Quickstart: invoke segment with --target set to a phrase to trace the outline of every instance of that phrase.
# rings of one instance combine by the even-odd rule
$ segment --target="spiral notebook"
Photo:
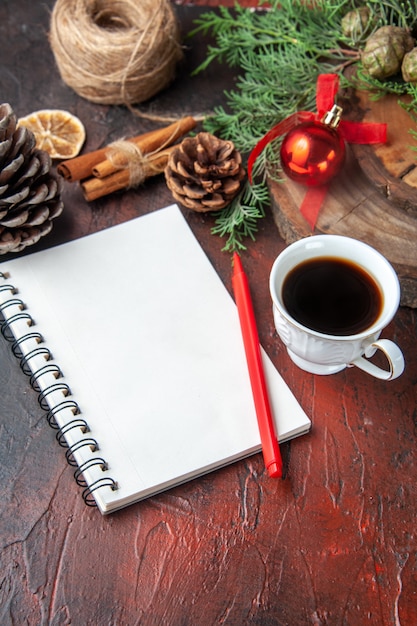
[[[2,332],[38,394],[39,402],[60,444],[66,448],[66,455],[87,504],[96,505],[104,515],[260,451],[261,446],[236,306],[176,205],[171,206],[71,242],[0,264],[0,309],[3,318]],[[311,422],[267,356],[263,355],[278,437],[281,442],[308,431]]]

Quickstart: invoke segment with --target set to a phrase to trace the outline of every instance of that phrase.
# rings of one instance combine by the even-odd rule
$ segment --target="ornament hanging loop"
[[[331,128],[335,129],[339,126],[341,119],[343,110],[339,105],[334,104],[332,108],[323,115],[321,122]]]

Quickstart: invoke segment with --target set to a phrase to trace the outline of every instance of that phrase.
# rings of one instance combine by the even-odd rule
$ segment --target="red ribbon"
[[[306,111],[296,112],[280,122],[264,135],[251,152],[248,161],[248,176],[252,185],[252,171],[255,161],[269,143],[280,136],[287,134],[292,128],[306,121],[320,121],[323,117],[334,105],[339,86],[339,77],[335,74],[320,74],[317,81],[316,92],[316,102],[317,114]],[[338,131],[344,140],[350,143],[366,144],[385,143],[387,136],[387,125],[382,123],[370,123],[352,122],[341,120],[338,127]],[[301,212],[314,231],[318,215],[327,192],[328,185],[308,188],[300,208]]]

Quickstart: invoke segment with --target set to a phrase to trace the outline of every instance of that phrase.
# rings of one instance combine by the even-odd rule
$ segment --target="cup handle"
[[[372,348],[381,350],[387,358],[389,369],[387,370],[382,369],[372,363],[365,358],[360,357],[352,361],[351,365],[354,365],[377,378],[388,381],[397,378],[403,373],[405,365],[403,355],[399,347],[393,342],[387,339],[380,339],[371,343],[366,349]]]

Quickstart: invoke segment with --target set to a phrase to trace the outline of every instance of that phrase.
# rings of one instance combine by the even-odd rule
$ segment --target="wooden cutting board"
[[[366,93],[356,92],[339,103],[343,106],[344,118],[356,121],[377,122],[387,122],[387,143],[375,145],[348,145],[344,169],[332,181],[320,213],[314,233],[325,233],[345,235],[359,239],[375,247],[392,263],[399,276],[402,294],[401,305],[417,308],[417,141],[409,131],[417,128],[410,116],[398,102],[398,96],[386,96],[377,101],[372,101]],[[285,178],[284,182],[269,181],[274,219],[283,238],[289,243],[312,234],[311,228],[298,211],[307,188]]]

